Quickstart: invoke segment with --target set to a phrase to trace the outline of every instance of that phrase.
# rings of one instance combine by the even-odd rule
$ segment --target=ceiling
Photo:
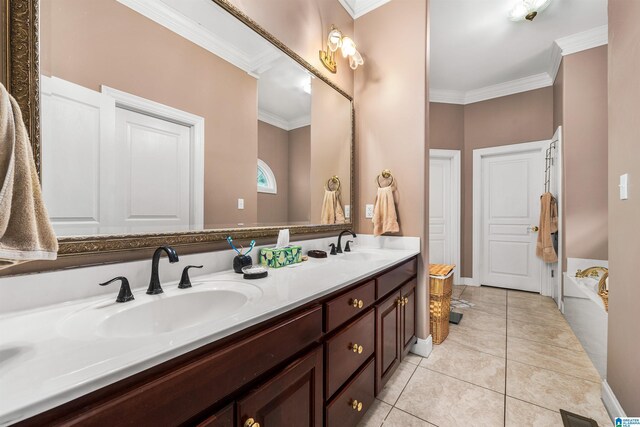
[[[358,18],[361,16],[390,1],[391,0],[338,0],[340,3],[354,19]]]
[[[309,72],[265,39],[210,0],[118,0],[119,2],[229,62],[258,79],[258,115],[259,119],[284,129],[289,130],[310,124],[311,104],[311,95],[304,90],[310,83],[311,76]]]
[[[534,21],[511,22],[508,18],[508,13],[516,0],[430,0],[430,96],[432,101],[458,103],[463,104],[552,85],[562,55],[605,44],[607,40],[607,0],[553,0],[547,9],[538,15]]]

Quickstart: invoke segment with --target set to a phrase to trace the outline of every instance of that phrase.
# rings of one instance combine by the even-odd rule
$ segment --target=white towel
[[[0,269],[26,261],[40,259],[53,260],[57,257],[58,243],[43,202],[38,176],[33,157],[31,146],[18,104],[0,83]]]
[[[322,206],[321,219],[321,224],[345,224],[345,218],[338,192],[337,191],[325,190],[325,192]]]
[[[399,232],[399,227],[393,192],[395,187],[389,185],[388,187],[378,188],[377,195],[374,207],[373,221],[374,229],[374,236],[379,236],[388,233],[392,233]]]

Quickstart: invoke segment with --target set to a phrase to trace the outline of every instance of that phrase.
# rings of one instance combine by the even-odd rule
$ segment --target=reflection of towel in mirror
[[[374,207],[373,221],[374,227],[374,236],[379,236],[386,233],[390,233],[399,232],[399,228],[393,192],[395,187],[389,185],[388,187],[378,188],[377,196]]]
[[[321,224],[345,224],[345,218],[340,199],[337,191],[325,190],[324,199],[323,198],[321,217]]]
[[[554,246],[552,234],[558,231],[557,206],[555,198],[548,192],[541,195],[541,201],[540,220],[536,248],[536,255],[541,258],[547,263],[553,263],[558,261],[556,250]]]
[[[56,259],[58,247],[57,240],[42,199],[41,190],[28,136],[19,107],[16,102],[0,83],[0,268],[35,259]]]

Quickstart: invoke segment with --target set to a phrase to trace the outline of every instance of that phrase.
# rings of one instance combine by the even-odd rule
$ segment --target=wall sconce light
[[[335,58],[335,52],[340,48],[344,58],[349,58],[349,66],[354,70],[365,62],[357,50],[354,42],[351,38],[344,36],[341,31],[332,25],[329,32],[326,50],[319,51],[319,57],[324,66],[332,73],[336,73],[337,69],[337,66]]]
[[[551,0],[519,0],[513,7],[508,17],[513,21],[522,21],[526,20],[531,21],[550,4]]]

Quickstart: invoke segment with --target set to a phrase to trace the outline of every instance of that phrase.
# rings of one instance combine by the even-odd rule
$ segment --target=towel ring
[[[341,186],[341,182],[338,176],[337,175],[332,177],[327,181],[327,189],[330,191],[339,191]],[[335,184],[333,183],[337,183],[337,188],[334,190],[331,189],[331,184]]]
[[[379,188],[383,188],[380,182],[380,178],[387,179],[391,178],[391,181],[387,187],[393,186],[394,182],[394,178],[390,170],[388,169],[384,169],[376,178],[376,182]]]

